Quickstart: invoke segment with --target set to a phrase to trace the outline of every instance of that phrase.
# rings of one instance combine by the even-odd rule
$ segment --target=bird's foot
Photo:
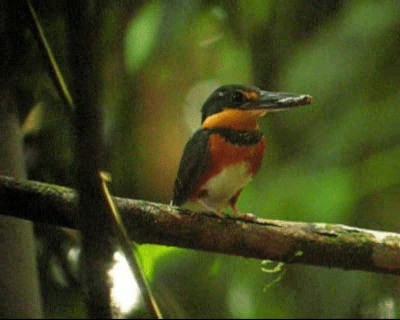
[[[236,214],[234,215],[238,218],[240,218],[244,220],[251,221],[257,221],[257,216],[252,213],[241,213],[240,215]]]
[[[199,204],[209,212],[216,216],[217,217],[223,219],[226,217],[224,214],[217,210],[209,206],[201,200],[199,199],[198,199],[195,201]]]
[[[216,216],[222,219],[226,218],[224,217],[226,216],[222,213],[218,211],[214,210],[213,210],[209,212],[213,213],[215,216]]]
[[[240,211],[236,206],[232,206],[232,209],[235,217],[240,218],[244,220],[251,221],[257,221],[257,216],[251,213],[244,213],[240,212]]]

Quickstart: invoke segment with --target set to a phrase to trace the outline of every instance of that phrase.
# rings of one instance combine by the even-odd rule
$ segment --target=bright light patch
[[[253,304],[254,299],[250,293],[249,295],[249,288],[243,285],[238,283],[234,283],[228,292],[227,299],[227,303],[230,311],[232,315],[236,318],[254,318],[254,302]]]
[[[396,318],[396,304],[393,298],[394,297],[387,297],[378,302],[378,310],[377,315],[379,318],[386,319],[392,319]]]
[[[209,95],[216,89],[221,85],[219,81],[213,79],[209,79],[204,81],[198,82],[190,89],[187,95],[185,104],[183,107],[183,112],[186,124],[191,131],[194,132],[200,127],[201,119],[201,115],[200,110],[202,105]]]
[[[127,314],[133,311],[134,308],[137,307],[140,302],[140,297],[141,293],[137,283],[131,271],[128,263],[124,255],[120,251],[116,251],[113,256],[114,260],[114,264],[110,270],[109,270],[108,274],[111,279],[112,283],[111,294],[111,299],[113,303],[119,310],[122,314]]]
[[[81,251],[80,247],[76,246],[72,246],[74,247],[70,247],[67,254],[67,259],[70,265],[71,269],[71,270],[74,274],[78,274],[79,270],[79,259],[81,252]]]

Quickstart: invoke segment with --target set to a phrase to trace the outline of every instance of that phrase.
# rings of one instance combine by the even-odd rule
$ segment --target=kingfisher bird
[[[256,121],[267,113],[286,110],[311,103],[312,97],[304,94],[300,95],[290,93],[270,92],[253,86],[227,85],[219,88],[213,92],[203,105],[201,111],[202,115],[201,128],[196,131],[185,146],[178,171],[174,186],[172,205],[181,206],[187,203],[197,203],[207,210],[222,218],[226,216],[221,211],[230,206],[235,216],[247,219],[254,219],[254,215],[241,213],[236,204],[240,193],[260,168],[266,145],[266,141]]]

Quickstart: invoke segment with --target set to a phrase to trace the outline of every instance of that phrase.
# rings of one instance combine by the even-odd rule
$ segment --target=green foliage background
[[[286,91],[311,94],[314,98],[312,105],[286,113],[268,115],[259,123],[268,140],[268,149],[260,171],[239,199],[239,209],[266,218],[337,223],[373,229],[398,232],[400,228],[398,216],[400,199],[400,1],[358,1],[260,0],[218,1],[185,1],[128,1],[104,2],[98,54],[100,60],[99,73],[103,84],[99,103],[104,109],[105,120],[107,168],[113,175],[112,189],[115,195],[169,203],[173,184],[183,147],[193,130],[200,125],[200,107],[207,95],[219,85],[236,83],[253,84],[272,91]],[[206,318],[263,318],[267,317],[314,318],[399,317],[399,278],[369,273],[326,269],[298,265],[284,266],[280,273],[263,273],[261,261],[159,246],[144,245],[139,248],[143,265],[166,316]],[[72,183],[71,128],[49,81],[39,66],[23,81],[24,89],[34,93],[34,101],[39,102],[25,121],[30,178],[68,185]],[[49,6],[38,6],[40,17],[64,72],[68,76],[65,55],[65,19],[61,0]],[[74,292],[47,279],[44,292],[47,316],[80,316],[81,300]],[[32,53],[33,61],[40,59]]]

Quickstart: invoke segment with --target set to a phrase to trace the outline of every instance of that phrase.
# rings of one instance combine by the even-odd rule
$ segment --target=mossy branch
[[[228,217],[221,219],[208,213],[196,213],[162,204],[115,197],[114,199],[130,237],[135,236],[134,240],[140,243],[160,244],[262,259],[267,259],[291,263],[296,263],[353,270],[359,270],[400,275],[400,234],[369,230],[346,226],[321,223],[308,223],[258,219],[254,222],[241,220]],[[64,227],[77,228],[77,198],[73,189],[31,181],[17,181],[11,178],[0,176],[0,214]]]

